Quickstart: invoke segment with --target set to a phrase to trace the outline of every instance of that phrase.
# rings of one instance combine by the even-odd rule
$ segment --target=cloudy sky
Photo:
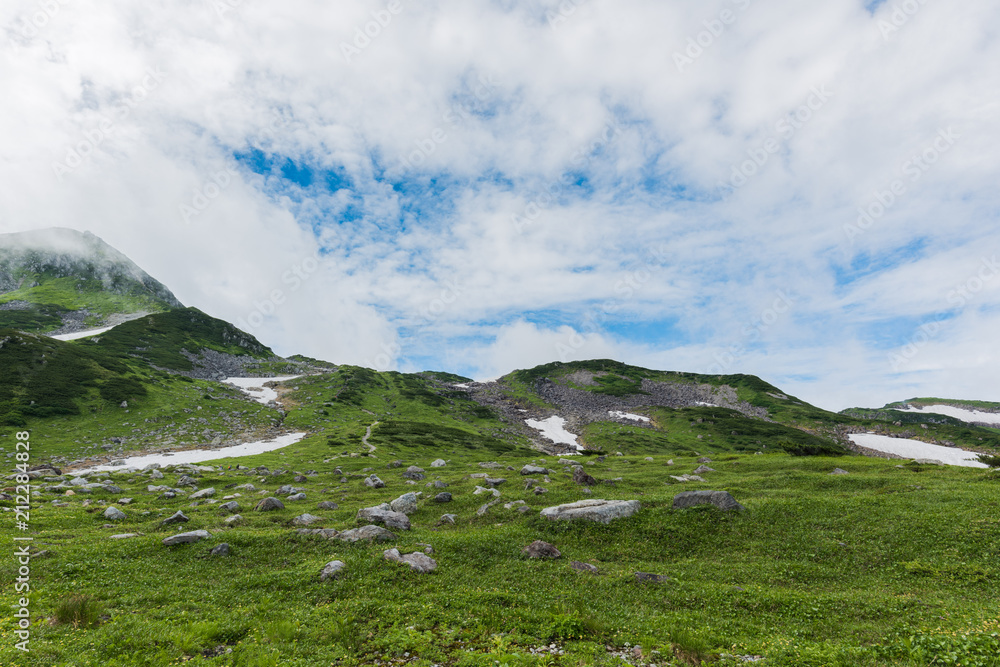
[[[348,0],[344,2],[232,0],[6,0],[0,8],[0,129],[0,233],[57,226],[91,230],[169,286],[182,302],[238,324],[278,351],[402,371],[440,368],[481,379],[549,361],[610,357],[648,367],[701,372],[754,374],[830,410],[928,395],[998,400],[1000,137],[1000,6],[992,0],[831,0],[806,3],[789,0]]]

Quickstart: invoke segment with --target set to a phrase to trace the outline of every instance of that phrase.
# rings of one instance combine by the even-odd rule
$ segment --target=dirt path
[[[362,440],[362,444],[369,448],[369,453],[375,452],[377,448],[373,445],[369,444],[368,440],[371,435],[372,428],[380,423],[376,421],[369,425],[366,430],[366,433]]]

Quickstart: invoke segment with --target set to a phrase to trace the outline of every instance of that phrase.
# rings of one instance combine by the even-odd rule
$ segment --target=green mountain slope
[[[45,230],[0,235],[0,326],[45,333],[62,333],[114,324],[140,313],[153,313],[183,306],[167,288],[147,274],[124,255],[92,234],[68,229],[55,228]]]

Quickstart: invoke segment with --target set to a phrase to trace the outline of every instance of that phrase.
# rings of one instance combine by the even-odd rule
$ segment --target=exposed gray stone
[[[225,557],[231,555],[231,549],[229,543],[221,543],[209,551],[210,555],[214,556]]]
[[[717,471],[705,465],[701,465],[693,471],[693,474],[698,475],[705,473],[711,472],[715,472]]]
[[[590,486],[594,486],[598,484],[598,480],[586,473],[583,467],[579,466],[573,467],[573,481],[579,485]]]
[[[835,468],[835,470],[834,471],[829,474],[831,475],[845,475],[850,474],[849,472],[840,468]]]
[[[454,525],[457,518],[457,514],[443,514],[439,520],[439,524],[445,524],[445,523]]]
[[[216,492],[215,488],[210,487],[193,493],[189,496],[191,500],[205,498],[213,496]]]
[[[338,560],[334,560],[326,564],[319,575],[320,581],[325,581],[328,579],[334,579],[339,577],[343,572],[346,566],[344,562]]]
[[[254,509],[256,511],[271,511],[283,509],[285,508],[284,504],[276,498],[272,497],[267,497],[257,503]]]
[[[403,474],[404,478],[411,480],[419,481],[425,479],[424,470],[416,466],[410,466]]]
[[[126,519],[126,514],[114,506],[110,506],[104,511],[103,516],[107,519],[113,521],[118,521]]]
[[[179,534],[162,539],[162,544],[166,546],[170,546],[187,543],[193,543],[211,537],[211,534],[205,530],[198,530]]]
[[[639,511],[641,504],[638,500],[619,500],[587,499],[572,503],[546,508],[541,511],[541,515],[551,520],[583,520],[597,522],[606,524],[615,519],[628,517]]]
[[[434,501],[440,503],[446,503],[452,501],[452,494],[448,492],[443,492],[438,494],[434,497]]]
[[[317,504],[317,508],[321,510],[336,510],[340,508],[337,503],[329,501],[323,501]]]
[[[596,575],[600,574],[599,569],[595,566],[591,564],[578,561],[573,561],[570,563],[570,567],[575,570]]]
[[[405,514],[380,507],[372,507],[358,510],[356,517],[358,519],[368,521],[372,523],[384,525],[388,528],[395,530],[410,530],[410,520]]]
[[[161,525],[168,525],[177,523],[181,523],[189,521],[189,518],[180,511],[176,511],[172,516],[166,518],[161,521]]]
[[[428,573],[433,571],[437,566],[437,562],[424,553],[420,552],[416,552],[404,555],[401,555],[398,549],[393,548],[385,551],[383,555],[385,559],[394,562],[408,565],[415,573]]]
[[[288,496],[287,499],[289,501],[300,501],[308,499],[305,493],[300,492]]]
[[[732,497],[728,492],[722,491],[701,490],[684,492],[675,495],[673,501],[673,509],[682,509],[706,504],[714,506],[724,511],[734,510],[741,511],[746,509]]]
[[[544,475],[549,473],[549,470],[547,468],[531,465],[524,465],[520,471],[520,475],[529,475],[533,474]]]
[[[245,523],[245,519],[241,515],[237,514],[226,518],[224,521],[225,524],[231,526],[237,525]]]
[[[385,485],[383,481],[374,474],[372,474],[364,480],[365,487],[374,488],[383,488]],[[341,481],[346,481],[346,477],[345,479]]]
[[[638,572],[635,574],[637,582],[644,583],[666,583],[670,580],[669,576],[650,573]]]
[[[109,536],[109,539],[127,539],[141,535],[141,533],[126,533],[124,534],[118,534]]]
[[[292,521],[292,525],[303,526],[308,526],[316,522],[324,520],[322,518],[311,514],[306,513],[295,517]]]
[[[449,485],[445,482],[441,480],[435,480],[433,483],[433,487],[436,488],[447,488]]]
[[[373,525],[369,525],[342,532],[337,535],[337,539],[347,542],[352,543],[360,541],[391,541],[398,538],[395,534],[383,528]]]
[[[397,498],[390,503],[390,509],[393,511],[408,515],[415,513],[418,509],[417,504],[417,494],[413,492],[409,492]]]
[[[556,559],[561,557],[561,553],[554,545],[540,540],[536,540],[523,549],[522,551],[527,557],[537,559]]]
[[[230,501],[219,505],[219,509],[228,512],[235,512],[239,510],[239,503],[236,501]]]
[[[444,467],[448,464],[442,459],[437,459],[431,463],[431,467]]]
[[[317,529],[301,528],[296,531],[296,534],[306,536],[317,536],[325,539],[332,540],[340,535],[339,531],[332,529]]]

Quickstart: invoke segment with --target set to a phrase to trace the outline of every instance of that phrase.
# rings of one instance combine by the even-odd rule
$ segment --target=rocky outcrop
[[[638,512],[642,504],[636,500],[617,500],[587,499],[571,503],[546,508],[541,511],[541,516],[551,520],[583,520],[607,524],[616,519],[628,517]]]

